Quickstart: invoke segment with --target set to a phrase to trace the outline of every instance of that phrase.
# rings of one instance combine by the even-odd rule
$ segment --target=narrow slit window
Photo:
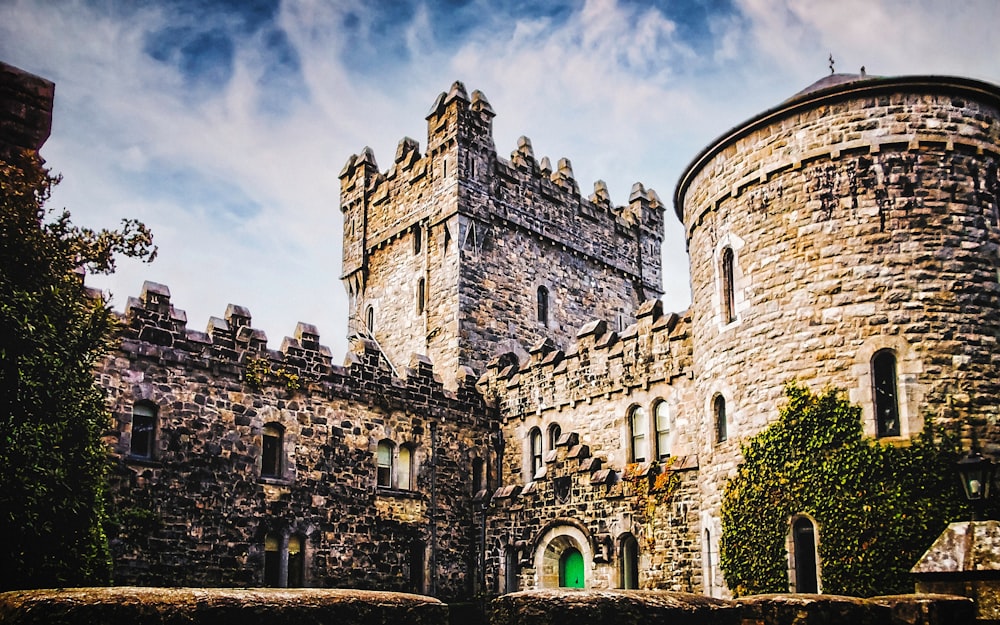
[[[895,354],[892,350],[881,350],[875,354],[872,360],[873,400],[876,417],[877,433],[879,437],[901,436],[897,387],[897,366]]]
[[[734,253],[732,248],[728,247],[723,250],[721,265],[721,296],[724,322],[728,324],[735,321],[734,276]]]
[[[538,322],[544,325],[548,325],[549,313],[549,290],[544,286],[539,286],[537,290],[537,318]]]
[[[725,399],[721,394],[716,396],[713,402],[713,407],[716,435],[716,442],[719,443],[725,442],[728,438],[728,430]]]
[[[417,315],[423,315],[425,311],[426,299],[426,284],[424,278],[420,278],[417,283],[416,297],[417,301]]]

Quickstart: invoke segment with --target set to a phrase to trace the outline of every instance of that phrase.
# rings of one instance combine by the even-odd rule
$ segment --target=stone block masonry
[[[375,345],[361,341],[344,367],[333,365],[313,326],[299,324],[295,337],[285,338],[280,351],[267,350],[264,333],[251,327],[248,310],[231,305],[225,318],[212,318],[207,334],[187,329],[184,312],[172,307],[168,288],[147,282],[140,298],[129,300],[120,350],[106,360],[98,375],[109,396],[115,421],[106,436],[114,462],[110,485],[117,530],[112,536],[116,584],[225,586],[296,585],[418,591],[451,598],[468,595],[472,494],[471,461],[483,453],[495,414],[476,393],[474,376],[464,375],[457,391],[445,391],[427,361],[416,357],[402,379],[393,377]],[[385,461],[389,479],[381,483],[378,447],[383,440],[392,442]],[[151,412],[153,425],[140,421]],[[273,580],[265,571],[277,566]]]
[[[481,91],[468,95],[462,83],[455,83],[449,92],[440,95],[428,116],[427,152],[421,153],[417,142],[406,137],[400,143],[391,168],[381,173],[370,148],[350,157],[340,176],[345,238],[342,278],[350,295],[351,332],[375,338],[392,359],[411,352],[426,354],[440,369],[448,386],[453,381],[448,373],[463,364],[480,371],[499,350],[524,353],[525,347],[545,338],[567,345],[574,331],[593,318],[613,319],[620,330],[632,322],[640,302],[662,295],[659,246],[662,239],[663,208],[655,192],[636,184],[625,207],[612,206],[605,183],[599,181],[590,199],[582,198],[568,158],[553,167],[547,158],[537,161],[528,138],[521,138],[509,161],[498,156],[492,138],[493,109]]]
[[[675,195],[675,208],[686,229],[692,272],[691,336],[695,406],[710,420],[713,398],[723,398],[729,438],[717,442],[708,436],[700,451],[703,479],[702,508],[714,520],[725,481],[740,457],[739,441],[760,431],[775,417],[785,382],[795,378],[815,389],[831,386],[848,390],[850,400],[861,407],[865,434],[899,444],[920,433],[928,419],[961,435],[967,449],[975,438],[991,456],[1000,451],[996,346],[1000,335],[1000,285],[997,274],[1000,237],[1000,93],[995,86],[959,78],[915,76],[898,78],[844,77],[841,84],[802,93],[730,131],[703,151],[685,171]],[[875,407],[876,388],[894,401],[888,420],[881,422]],[[893,368],[878,386],[875,355],[888,353]]]

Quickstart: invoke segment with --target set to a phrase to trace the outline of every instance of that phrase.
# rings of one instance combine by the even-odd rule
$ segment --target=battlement
[[[397,378],[376,344],[366,340],[355,341],[342,366],[333,365],[331,350],[320,343],[320,337],[315,325],[299,322],[292,337],[284,337],[279,350],[268,349],[265,331],[253,328],[250,310],[230,303],[223,317],[211,317],[204,332],[187,328],[187,313],[172,306],[169,287],[146,280],[139,297],[130,297],[124,315],[120,352],[131,359],[154,359],[167,366],[210,372],[257,390],[267,387],[284,387],[288,392],[317,393],[323,396],[349,398],[368,401],[370,405],[401,406],[422,406],[433,413],[432,407],[444,400],[482,404],[476,388],[476,375],[466,367],[457,372],[457,391],[445,391],[428,358],[416,354]]]
[[[492,359],[477,386],[488,400],[497,403],[503,415],[539,414],[571,408],[582,402],[589,402],[597,397],[629,392],[631,388],[644,387],[663,381],[669,382],[690,373],[692,350],[690,338],[690,315],[664,314],[661,300],[649,300],[639,308],[637,322],[620,333],[611,330],[606,321],[596,320],[582,327],[577,334],[577,342],[566,351],[557,349],[551,340],[543,340],[529,350],[529,358],[522,364],[515,353],[507,353]]]
[[[662,239],[664,206],[656,192],[636,182],[625,206],[613,206],[606,183],[598,179],[589,198],[583,198],[569,159],[561,157],[554,168],[547,156],[537,161],[529,138],[521,137],[509,160],[497,156],[492,135],[493,110],[485,95],[475,90],[470,98],[461,82],[455,82],[450,91],[439,95],[426,118],[428,123],[427,152],[421,153],[419,143],[408,137],[401,140],[390,168],[381,172],[370,147],[350,157],[341,172],[341,209],[345,216],[344,279],[361,270],[371,251],[386,245],[423,224],[435,225],[458,213],[484,223],[501,223],[595,260],[641,281],[651,298],[662,294],[659,245]],[[354,284],[360,291],[362,276]]]

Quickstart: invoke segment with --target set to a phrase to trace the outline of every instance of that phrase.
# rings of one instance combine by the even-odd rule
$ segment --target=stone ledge
[[[403,623],[418,625],[442,625],[448,622],[448,607],[436,599],[413,594],[356,590],[199,588],[165,588],[112,587],[50,590],[13,591],[0,594],[0,623],[16,624],[76,625],[82,623],[101,625],[156,623],[160,625],[274,625],[288,623],[355,625],[396,625]]]
[[[853,625],[888,625],[891,621],[891,609],[887,606],[869,602],[862,598],[832,595],[804,594],[771,594],[750,596],[734,600],[742,609],[743,622],[764,625],[841,625],[849,623]]]
[[[577,625],[624,625],[658,623],[712,625],[738,625],[740,621],[740,608],[732,603],[695,594],[648,590],[620,590],[616,591],[553,589],[518,592],[502,596],[491,602],[489,619],[490,625],[563,625],[570,623]]]

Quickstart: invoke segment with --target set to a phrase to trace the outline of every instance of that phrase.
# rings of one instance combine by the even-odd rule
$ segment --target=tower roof
[[[918,75],[893,77],[871,76],[864,74],[830,74],[810,85],[790,98],[734,127],[718,137],[707,146],[691,161],[682,174],[674,193],[674,208],[679,220],[684,221],[683,212],[684,196],[692,180],[704,165],[727,146],[757,129],[799,112],[825,104],[860,97],[902,92],[962,94],[1000,106],[1000,86],[970,78],[934,75]]]

